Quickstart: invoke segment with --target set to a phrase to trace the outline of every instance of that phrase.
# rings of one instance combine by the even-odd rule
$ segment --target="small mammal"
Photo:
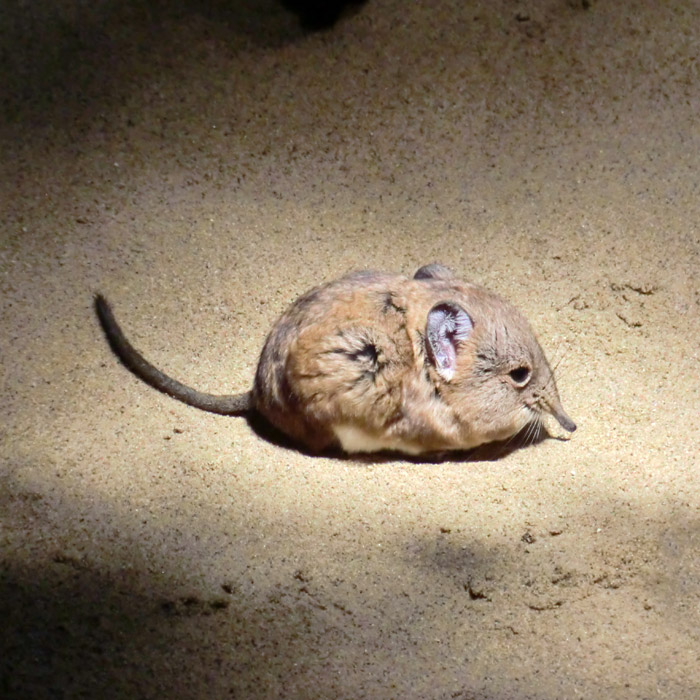
[[[296,300],[277,320],[263,346],[251,391],[222,397],[196,391],[165,375],[141,356],[126,339],[103,296],[96,296],[96,311],[112,348],[125,366],[148,384],[194,407],[221,414],[242,415],[255,410],[274,426],[315,454],[337,446],[349,453],[390,450],[411,454],[460,450],[511,437],[529,424],[541,423],[543,414],[549,413],[570,433],[577,428],[562,407],[552,371],[528,321],[513,305],[481,286],[459,280],[449,269],[437,263],[421,267],[412,277],[368,271],[357,272],[313,289]]]

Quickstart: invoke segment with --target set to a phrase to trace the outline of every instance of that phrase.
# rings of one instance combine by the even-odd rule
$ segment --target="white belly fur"
[[[360,452],[375,452],[383,450],[389,450],[398,451],[414,455],[420,454],[423,450],[419,446],[414,443],[406,442],[396,438],[384,438],[375,436],[368,433],[362,429],[356,426],[345,424],[335,425],[333,429],[338,440],[343,450],[349,453]]]

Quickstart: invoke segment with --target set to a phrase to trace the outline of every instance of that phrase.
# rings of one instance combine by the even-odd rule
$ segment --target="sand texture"
[[[306,32],[293,12],[271,0],[32,2],[9,0],[0,5],[0,381],[0,696],[4,698],[412,698],[473,700],[646,699],[698,700],[700,693],[700,7],[697,1],[495,0],[489,2],[368,0],[324,32]],[[250,388],[261,343],[275,318],[300,292],[351,270],[368,267],[406,273],[437,259],[513,301],[529,318],[556,369],[563,406],[580,427],[570,440],[549,439],[494,459],[431,461],[311,457],[267,439],[245,420],[203,413],[159,393],[133,377],[112,355],[94,315],[93,293],[105,293],[135,345],[167,372],[203,390],[222,393]]]

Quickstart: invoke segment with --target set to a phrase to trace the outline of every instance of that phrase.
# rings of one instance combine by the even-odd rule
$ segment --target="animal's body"
[[[314,453],[338,446],[347,452],[397,451],[412,454],[471,448],[483,443],[508,438],[529,424],[540,422],[544,412],[553,415],[568,432],[576,428],[561,406],[553,373],[527,320],[513,305],[483,287],[458,280],[448,268],[436,264],[422,267],[413,278],[376,272],[358,272],[310,290],[290,306],[274,324],[260,355],[252,390],[228,397],[200,393],[162,374],[133,348],[119,328],[106,301],[98,295],[95,305],[111,346],[126,366],[149,384],[193,406],[219,413],[239,415],[256,410],[278,429]]]

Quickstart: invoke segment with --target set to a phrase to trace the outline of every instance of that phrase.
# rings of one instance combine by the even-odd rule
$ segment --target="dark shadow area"
[[[282,6],[295,13],[299,18],[302,27],[311,31],[327,29],[333,26],[345,12],[358,11],[368,0],[333,0],[325,2],[321,0],[280,0]]]
[[[240,597],[234,587],[224,582],[218,595],[205,599],[193,594],[170,596],[156,587],[145,591],[93,569],[89,563],[57,554],[52,561],[23,572],[6,563],[0,576],[0,695],[7,700],[41,700],[45,698],[203,698],[203,688],[208,688],[207,697],[260,697],[269,664],[265,657],[274,658],[277,671],[291,680],[295,674],[296,660],[304,657],[301,641],[307,632],[297,619],[293,605],[287,610],[271,601],[258,606]],[[332,697],[335,690],[332,686],[318,691],[318,697]]]
[[[146,698],[261,697],[261,688],[274,689],[276,681],[268,677],[272,662],[276,673],[290,682],[307,668],[298,662],[305,657],[305,647],[323,635],[323,628],[311,631],[308,621],[314,611],[293,590],[299,583],[290,577],[289,586],[267,595],[250,589],[248,578],[224,577],[206,596],[182,571],[206,565],[200,558],[184,562],[176,538],[169,532],[149,528],[148,538],[161,539],[162,552],[147,555],[163,562],[152,568],[143,566],[138,523],[122,520],[109,505],[93,498],[88,506],[62,499],[58,508],[38,492],[26,490],[5,476],[0,482],[0,526],[7,537],[0,562],[0,696],[5,700],[38,700],[58,698]],[[74,531],[78,512],[94,523],[90,542]],[[317,697],[330,697],[343,690],[320,681]],[[8,543],[20,543],[23,550],[18,557]],[[222,543],[229,536],[222,531],[217,534]],[[106,536],[116,524],[117,536]],[[106,567],[98,562],[102,556],[110,563]]]
[[[248,47],[277,48],[302,39],[306,31],[329,28],[349,9],[358,9],[364,0],[339,0],[330,3],[300,2],[293,0],[195,0],[164,1],[130,0],[124,3],[108,2],[76,8],[73,12],[51,4],[28,4],[14,0],[7,0],[0,9],[0,117],[9,124],[66,126],[78,117],[88,120],[95,119],[107,105],[123,102],[130,90],[145,78],[143,66],[150,64],[150,72],[171,71],[176,63],[191,53],[192,64],[215,43],[228,55]]]
[[[83,506],[62,498],[58,512],[40,493],[28,491],[5,477],[0,482],[1,526],[16,544],[20,536],[26,549],[19,558],[3,548],[0,564],[0,694],[3,700],[40,700],[58,698],[227,698],[291,697],[306,698],[355,697],[365,688],[382,689],[382,667],[371,664],[359,675],[347,677],[334,671],[348,653],[357,657],[381,651],[385,641],[371,622],[379,610],[369,617],[345,601],[346,590],[297,570],[283,583],[256,590],[248,573],[227,575],[207,594],[200,593],[205,586],[188,584],[182,571],[206,567],[206,556],[184,561],[173,533],[151,529],[148,540],[161,538],[157,565],[144,568],[139,542],[140,525],[120,518],[108,504],[91,498],[89,514]],[[94,522],[90,543],[70,532],[79,511]],[[381,611],[387,631],[394,628],[391,612]],[[115,526],[119,536],[106,539],[104,533]],[[358,572],[346,571],[350,587]],[[477,694],[469,697],[495,700],[495,696]],[[229,537],[223,530],[216,536],[223,542]],[[108,566],[99,565],[98,557],[107,558]],[[251,568],[265,570],[264,560]],[[46,547],[48,537],[56,544]],[[365,604],[376,608],[376,601]]]
[[[101,568],[91,552],[80,553],[81,543],[65,532],[55,534],[68,544],[47,551],[42,534],[51,522],[71,523],[75,505],[63,500],[60,512],[46,512],[52,508],[39,493],[31,493],[4,479],[0,501],[5,532],[21,533],[36,556],[23,556],[20,564],[4,549],[0,571],[0,694],[6,700],[85,697],[106,698],[298,697],[311,698],[381,696],[388,678],[394,680],[400,697],[424,697],[410,691],[425,667],[398,678],[386,664],[385,647],[407,637],[418,642],[423,632],[404,628],[405,620],[444,623],[460,610],[458,627],[483,624],[484,613],[497,607],[506,621],[518,607],[534,616],[582,602],[592,595],[629,597],[634,590],[648,592],[649,609],[658,609],[688,635],[697,634],[697,519],[677,518],[666,524],[651,524],[645,512],[621,519],[619,502],[599,502],[593,513],[575,512],[551,529],[529,529],[509,544],[489,544],[444,527],[431,539],[404,532],[390,547],[403,559],[409,578],[377,578],[361,606],[353,589],[368,574],[347,564],[340,579],[291,570],[285,582],[256,591],[247,573],[223,577],[216,589],[202,594],[202,586],[189,587],[178,569],[206,568],[207,559],[174,560],[176,540],[167,535],[161,544],[163,561],[154,572],[138,564],[140,552],[124,550],[125,542],[139,543],[136,524],[118,518],[106,503],[93,502],[91,516],[102,526],[118,525],[119,540],[99,547],[104,557],[114,547],[108,571]],[[485,694],[478,689],[485,679],[436,687],[430,696],[495,700],[541,697],[535,694]],[[618,533],[602,553],[595,545],[594,525],[600,523]],[[337,675],[338,664],[367,655],[366,666]],[[650,568],[649,555],[658,549],[661,558]],[[440,607],[425,588],[439,591]],[[253,568],[261,572],[266,568],[261,559]]]

